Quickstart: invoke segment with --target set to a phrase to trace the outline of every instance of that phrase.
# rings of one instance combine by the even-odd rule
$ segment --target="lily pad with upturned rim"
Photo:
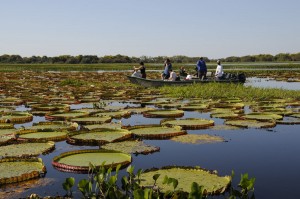
[[[243,120],[231,120],[225,121],[226,126],[227,125],[230,125],[239,127],[248,128],[271,128],[276,126],[276,122],[274,121],[264,121],[252,120],[247,119]]]
[[[0,183],[1,185],[6,184],[19,182],[28,180],[34,178],[38,178],[42,176],[41,174],[46,172],[46,168],[43,163],[41,158],[31,158],[27,159],[19,158],[5,158],[0,160],[0,171],[6,171],[4,172],[0,172]]]
[[[76,151],[72,151],[63,153],[58,156],[54,157],[52,161],[52,165],[56,168],[63,171],[76,172],[87,172],[89,169],[89,165],[90,163],[98,167],[102,165],[105,167],[109,167],[116,168],[117,165],[120,164],[123,166],[125,166],[131,163],[131,157],[129,154],[117,152],[116,151],[100,150],[78,150]]]
[[[125,110],[123,111],[117,111],[103,112],[95,114],[94,116],[101,117],[105,117],[118,118],[116,119],[123,118],[127,118],[131,116],[131,113],[129,111]]]
[[[209,120],[200,118],[188,118],[184,119],[177,119],[179,120],[173,119],[169,119],[163,120],[161,121],[161,125],[169,126],[180,126],[184,129],[191,129],[189,130],[196,129],[202,129],[209,128],[209,127],[214,125],[214,121],[213,120]]]
[[[50,152],[51,151],[55,148],[55,146],[54,142],[50,141],[46,142],[34,143],[25,143],[9,145],[0,147],[0,157],[4,158],[7,157],[26,157],[37,156],[41,154]]]
[[[62,131],[64,130],[59,131],[51,130],[22,130],[24,131],[20,131],[16,134],[18,135],[18,140],[23,141],[35,142],[44,141],[58,141],[65,140],[67,137],[68,131]]]
[[[23,123],[32,121],[33,117],[33,115],[31,113],[19,111],[15,111],[13,112],[8,112],[4,114],[0,117],[0,123]]]
[[[53,122],[47,121],[43,121],[38,123],[33,123],[33,125],[28,127],[25,127],[25,129],[30,130],[48,130],[46,129],[53,130],[76,130],[78,124],[69,122],[59,121],[51,121]]]
[[[0,123],[0,129],[13,129],[14,127],[14,125],[13,124],[5,123]]]
[[[152,111],[147,111],[143,112],[143,116],[149,118],[163,118],[178,117],[182,117],[184,115],[184,111],[180,110],[154,110]]]
[[[123,141],[132,137],[132,133],[129,131],[125,129],[110,129],[106,128],[108,129],[97,129],[90,131],[84,131],[72,133],[70,133],[67,139],[67,142],[71,144],[77,144],[96,145],[103,144],[113,142]]]
[[[186,134],[186,131],[182,130],[182,128],[178,126],[170,127],[166,127],[155,125],[144,125],[139,126],[134,126],[129,128],[129,129],[135,137],[143,138],[148,139],[167,139],[174,136],[182,135]]]
[[[142,173],[140,178],[142,187],[146,187],[153,186],[154,181],[153,176],[160,173],[160,176],[156,182],[157,186],[160,187],[161,191],[164,193],[168,191],[173,191],[173,186],[171,185],[163,184],[164,177],[167,176],[178,180],[177,190],[181,190],[185,192],[191,192],[191,186],[192,182],[197,182],[199,186],[203,186],[204,192],[206,194],[220,194],[224,192],[229,186],[231,182],[231,176],[226,176],[220,177],[215,173],[199,168],[183,167],[179,167],[173,166],[171,167],[164,167],[160,169],[153,169],[146,171]]]
[[[116,129],[120,129],[122,128],[122,124],[121,123],[117,123],[111,122],[110,123],[96,124],[88,125],[84,125],[83,128],[85,129],[92,130],[106,128]]]
[[[147,154],[155,152],[160,150],[160,148],[155,146],[147,145],[142,141],[135,140],[131,141],[125,141],[113,143],[109,143],[102,146],[100,147],[107,150],[114,150],[119,151],[125,153],[143,154]]]
[[[271,113],[257,112],[251,112],[253,113],[249,113],[241,117],[245,119],[246,119],[262,121],[279,120],[280,120],[284,117],[283,116],[276,114]]]
[[[84,125],[93,124],[99,124],[111,122],[112,118],[107,116],[102,116],[104,117],[83,117],[71,119],[72,122],[76,122],[76,123]]]
[[[87,116],[90,114],[87,112],[77,111],[76,109],[76,111],[64,112],[62,114],[62,112],[46,114],[45,117],[48,120],[69,120],[74,118]]]
[[[192,144],[199,144],[212,143],[223,142],[225,141],[224,138],[218,136],[214,136],[206,134],[187,134],[185,135],[177,136],[170,139],[171,140],[176,142]]]

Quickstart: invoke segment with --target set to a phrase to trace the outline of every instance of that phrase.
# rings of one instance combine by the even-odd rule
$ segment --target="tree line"
[[[40,56],[22,57],[19,55],[9,55],[5,54],[0,56],[0,63],[15,64],[85,64],[108,63],[137,63],[142,61],[148,63],[163,63],[166,58],[170,58],[173,63],[193,63],[197,61],[200,57],[190,57],[182,55],[178,55],[170,57],[162,56],[153,57],[147,56],[135,57],[131,57],[123,55],[108,55],[101,57],[94,55],[81,55],[75,56],[67,55],[53,56],[55,57]],[[288,53],[281,53],[274,55],[266,54],[252,55],[240,56],[242,57],[232,56],[228,57],[219,59],[223,62],[277,62],[296,61],[300,61],[300,52],[292,54]],[[208,57],[204,57],[205,62],[214,62],[218,60],[216,59],[209,59]]]

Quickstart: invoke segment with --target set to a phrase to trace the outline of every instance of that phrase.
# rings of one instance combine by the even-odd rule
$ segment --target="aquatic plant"
[[[207,84],[197,84],[179,87],[163,87],[160,89],[162,93],[165,93],[172,97],[177,97],[190,98],[194,97],[206,99],[218,99],[226,97],[227,98],[239,98],[245,101],[263,100],[276,98],[279,99],[285,99],[287,98],[299,100],[300,99],[300,95],[299,91],[288,90],[272,88],[257,88],[249,86],[245,86],[241,84],[225,84],[209,83]]]

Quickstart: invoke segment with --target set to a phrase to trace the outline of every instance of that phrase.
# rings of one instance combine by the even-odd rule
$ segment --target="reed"
[[[227,84],[209,83],[207,84],[195,84],[187,86],[177,87],[162,87],[161,90],[162,93],[166,93],[172,97],[194,98],[192,97],[207,99],[233,98],[239,98],[245,101],[263,100],[278,99],[285,99],[289,98],[291,99],[300,100],[300,93],[299,91],[279,89],[275,88],[257,88],[249,86],[245,86],[241,84]]]

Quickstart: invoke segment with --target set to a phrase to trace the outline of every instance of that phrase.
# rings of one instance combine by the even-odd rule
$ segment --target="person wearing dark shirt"
[[[206,79],[207,69],[205,61],[204,62],[203,57],[200,57],[200,58],[197,63],[197,67],[198,75],[199,79]]]
[[[141,76],[142,78],[146,78],[146,67],[144,66],[144,62],[140,62],[140,66],[138,67],[134,67],[134,69],[135,71],[140,70]]]

